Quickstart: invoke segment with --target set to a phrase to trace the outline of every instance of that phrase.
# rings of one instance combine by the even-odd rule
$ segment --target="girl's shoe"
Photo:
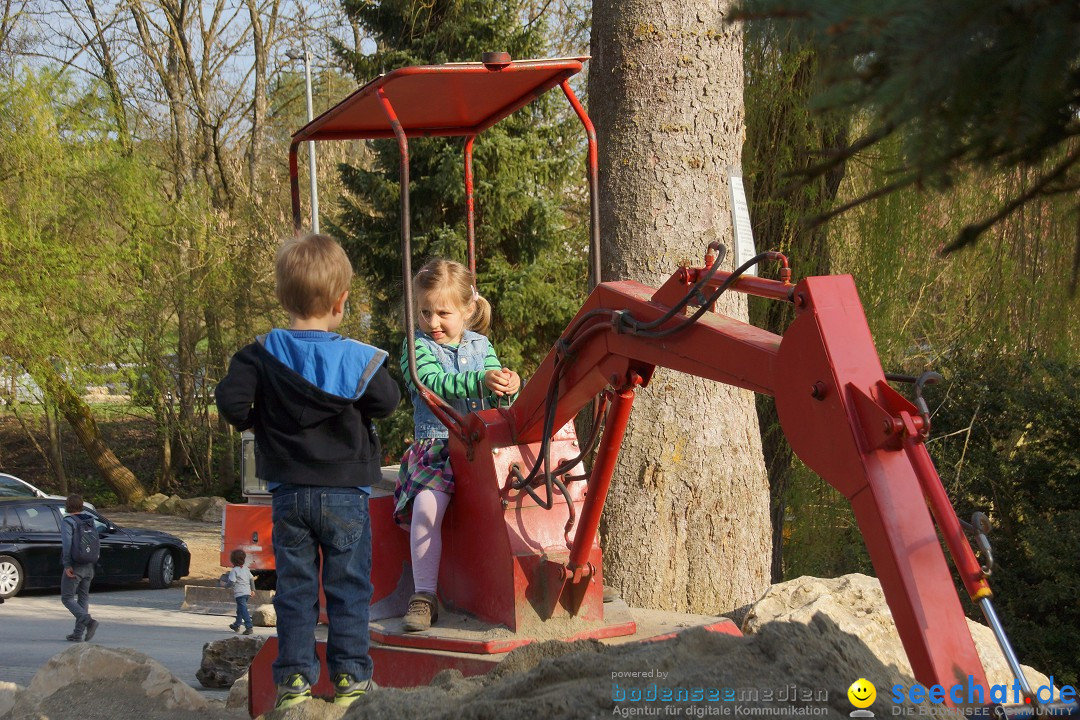
[[[403,629],[408,632],[417,632],[427,630],[438,618],[438,602],[436,596],[430,593],[416,593],[411,596],[407,612],[403,618]]]
[[[236,623],[234,623],[229,625],[229,627],[232,631],[237,632],[239,631],[240,625]]]
[[[245,635],[252,635],[253,633],[253,629],[250,625],[248,628],[247,626],[242,634]]]

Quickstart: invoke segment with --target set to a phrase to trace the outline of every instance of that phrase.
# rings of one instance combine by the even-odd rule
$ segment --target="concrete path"
[[[203,645],[209,641],[226,638],[234,634],[227,628],[232,618],[180,612],[184,590],[179,586],[161,590],[150,590],[144,580],[142,584],[111,588],[93,588],[90,596],[91,613],[101,624],[92,642],[106,647],[135,649],[157,660],[178,677],[208,698],[225,700],[228,690],[208,690],[199,684],[196,674],[201,662]],[[71,645],[64,638],[73,628],[73,618],[61,603],[58,590],[27,591],[0,605],[0,680],[27,686],[35,673],[53,656]],[[263,636],[274,635],[274,628],[255,628],[255,634]]]

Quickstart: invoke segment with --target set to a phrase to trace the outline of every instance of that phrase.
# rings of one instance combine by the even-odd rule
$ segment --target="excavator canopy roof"
[[[379,76],[298,130],[293,136],[293,144],[309,140],[350,139],[369,139],[395,137],[380,95],[384,96],[408,136],[468,136],[480,133],[580,71],[587,57],[553,59],[494,62],[453,63],[444,65],[404,67]]]

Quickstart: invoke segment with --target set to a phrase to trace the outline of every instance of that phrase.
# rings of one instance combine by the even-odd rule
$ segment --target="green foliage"
[[[841,494],[800,462],[794,460],[785,494],[786,516],[783,528],[783,580],[806,576],[829,578],[855,572],[874,575],[864,539],[848,502]]]
[[[902,151],[887,180],[868,190],[860,199],[873,197],[879,190],[917,184],[945,189],[969,166],[1007,170],[1018,164],[1042,169],[1030,185],[1017,191],[983,222],[962,227],[952,248],[965,244],[1033,198],[1066,192],[1077,209],[1075,189],[1080,176],[1080,150],[1074,141],[1080,133],[1080,72],[1080,6],[1073,0],[1021,3],[1010,0],[962,0],[939,5],[907,0],[821,2],[817,0],[744,0],[746,15],[774,17],[826,52],[822,88],[816,97],[816,106],[850,116],[854,108],[865,112],[865,133],[852,147],[867,148],[890,136],[898,136]],[[822,171],[850,156],[843,152],[817,168]]]
[[[747,138],[744,146],[743,167],[754,224],[755,239],[758,250],[777,250],[788,255],[800,275],[828,274],[832,261],[826,228],[803,229],[801,218],[830,210],[844,174],[844,165],[801,185],[792,179],[817,161],[807,148],[830,147],[845,143],[849,119],[823,116],[810,110],[808,102],[819,62],[818,50],[768,22],[752,22],[747,25],[744,56]],[[785,546],[791,544],[785,524],[790,486],[803,478],[794,465],[791,449],[782,433],[772,397],[758,395],[756,401],[767,471],[769,476],[773,533],[772,580],[779,581],[785,576]],[[749,306],[751,323],[781,335],[794,316],[792,305],[752,297]]]
[[[1022,661],[1054,676],[1058,684],[1076,684],[1080,657],[1080,608],[1075,592],[1080,586],[1080,571],[1074,559],[1080,542],[1080,460],[1075,450],[1080,444],[1080,370],[1075,363],[1061,363],[1034,356],[1002,356],[975,354],[952,359],[944,368],[947,383],[932,389],[929,400],[940,403],[934,414],[933,438],[928,445],[960,517],[966,519],[975,511],[987,512],[994,526],[990,536],[995,565],[991,579],[996,608]]]
[[[4,127],[0,144],[0,271],[6,279],[0,294],[0,351],[24,363],[49,358],[70,363],[85,363],[114,351],[115,328],[104,320],[123,317],[128,296],[122,268],[140,252],[128,241],[128,233],[145,221],[148,208],[141,189],[155,180],[153,170],[120,152],[96,109],[101,101],[92,87],[89,92],[76,89],[61,76],[45,71],[0,79],[0,126]]]
[[[964,216],[984,212],[1026,181],[1027,175],[1019,170],[1006,179],[975,172],[958,180],[949,191],[937,195],[907,188],[854,210],[831,225],[829,248],[833,271],[853,274],[883,366],[890,371],[918,373],[928,369],[940,371],[965,358],[1039,356],[1063,363],[1077,363],[1080,346],[1080,299],[1068,295],[1072,250],[1060,239],[1070,231],[1070,204],[1062,197],[1041,210],[1025,209],[991,233],[975,252],[941,257],[936,250],[958,231]],[[786,504],[793,527],[786,534],[784,548],[784,578],[821,569],[833,569],[832,574],[865,570],[862,545],[847,502],[819,479],[801,471],[796,463]],[[900,150],[896,139],[879,144],[875,153],[849,165],[840,201],[882,180]],[[803,275],[801,255],[794,251],[792,260],[797,276]],[[815,507],[814,513],[800,512],[804,507]]]
[[[942,258],[937,250],[959,231],[966,215],[985,213],[1029,182],[1034,173],[1017,170],[1005,177],[973,172],[958,180],[949,191],[935,195],[910,188],[891,194],[850,213],[835,224],[832,247],[835,270],[854,274],[885,367],[918,371],[932,367],[940,358],[992,348],[1002,354],[1038,352],[1061,360],[1076,360],[1080,346],[1080,299],[1069,294],[1073,252],[1067,241],[1075,223],[1070,200],[1061,197],[1041,208],[1025,208],[994,230],[974,252]],[[885,141],[867,162],[849,165],[848,197],[882,181],[900,150],[897,141]]]
[[[588,231],[583,198],[569,190],[584,184],[583,133],[577,119],[566,112],[560,98],[548,94],[476,138],[474,163],[478,289],[493,305],[492,339],[504,364],[525,375],[534,369],[583,300]],[[371,57],[339,48],[360,83],[399,66],[478,60],[486,50],[506,50],[516,60],[545,55],[545,23],[521,26],[524,5],[487,0],[425,4],[397,0],[383,3],[345,2],[346,9],[373,34],[379,49]],[[375,158],[370,166],[342,166],[343,182],[352,193],[334,229],[341,238],[367,291],[371,314],[370,341],[398,357],[402,342],[399,159],[396,141],[370,142]],[[447,257],[465,262],[466,250],[462,138],[432,138],[410,140],[410,204],[414,269],[431,257]],[[410,423],[398,416],[380,428],[389,452],[401,450]]]
[[[846,142],[850,118],[823,115],[813,111],[809,104],[821,59],[818,49],[772,23],[756,21],[747,24],[744,57],[747,138],[744,145],[743,168],[748,187],[755,237],[759,250],[775,250],[794,255],[801,274],[823,274],[829,271],[829,249],[823,229],[808,231],[800,224],[803,219],[831,209],[844,173],[842,164],[830,175],[817,177],[814,182],[798,183],[794,179],[819,161],[812,149],[835,149]],[[758,325],[768,322],[765,311],[778,305],[772,302],[752,302],[752,318]],[[778,326],[771,323],[765,326],[775,330]]]

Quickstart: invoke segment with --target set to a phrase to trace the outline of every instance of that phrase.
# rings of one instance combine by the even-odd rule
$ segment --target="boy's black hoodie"
[[[237,430],[253,429],[256,439],[256,473],[259,478],[269,483],[343,487],[368,487],[380,476],[381,446],[370,419],[389,416],[400,401],[400,390],[385,368],[386,352],[327,332],[333,343],[304,343],[308,356],[290,359],[302,366],[299,373],[265,348],[267,335],[237,351],[215,392],[218,410]],[[328,371],[339,386],[348,381],[352,398],[324,390],[306,378],[305,374],[324,382]],[[295,343],[281,331],[274,331],[270,337]],[[336,352],[320,353],[323,347],[333,347]]]

